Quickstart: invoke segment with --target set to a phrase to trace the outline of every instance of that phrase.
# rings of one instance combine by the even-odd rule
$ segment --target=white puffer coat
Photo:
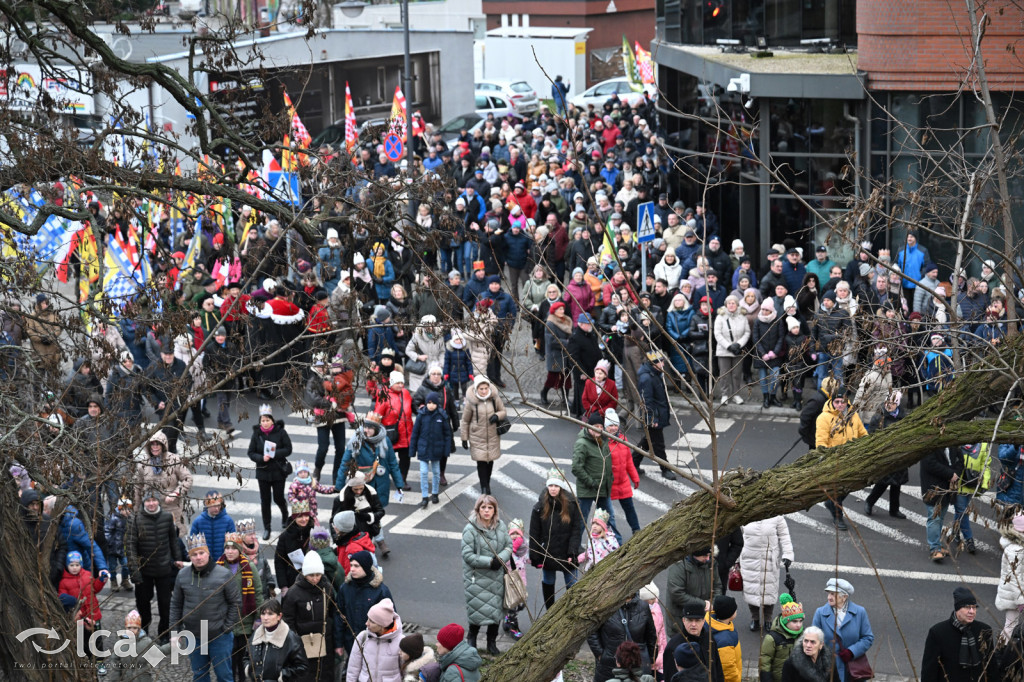
[[[1013,533],[1004,531],[1004,535],[1000,539],[1000,544],[1003,549],[1001,562],[1000,577],[995,600],[995,607],[1003,611],[1016,610],[1019,606],[1024,605],[1024,538]]]
[[[779,595],[780,569],[783,558],[794,560],[794,551],[785,517],[777,517],[754,522],[743,527],[744,544],[739,560],[743,584],[744,598],[748,605],[756,606],[777,604]]]
[[[400,642],[403,636],[401,620],[396,613],[394,629],[384,634],[377,635],[367,630],[360,632],[352,648],[347,667],[347,681],[353,682],[402,682],[402,676],[400,658]]]

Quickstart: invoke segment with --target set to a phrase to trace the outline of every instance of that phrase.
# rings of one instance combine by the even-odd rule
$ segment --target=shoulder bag
[[[504,574],[504,589],[503,606],[506,611],[516,611],[526,606],[528,596],[526,588],[517,570],[506,566]]]
[[[735,563],[730,569],[728,575],[728,589],[734,591],[743,591],[743,580],[739,565],[739,563]]]
[[[511,423],[507,416],[499,420],[496,424],[496,429],[498,436],[503,435],[509,432],[511,428]],[[491,401],[496,413],[497,411],[496,402],[492,396]]]
[[[401,421],[404,409],[404,395],[399,393],[400,406],[398,418],[394,424],[385,427],[387,439],[389,439],[393,446],[397,443],[400,437],[399,430],[399,425]]]
[[[871,680],[874,676],[874,671],[865,653],[861,654],[847,663],[847,669],[851,677],[856,680]],[[837,632],[836,637],[841,648],[846,648]]]

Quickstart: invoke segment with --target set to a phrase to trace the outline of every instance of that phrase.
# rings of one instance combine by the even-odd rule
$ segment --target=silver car
[[[536,91],[525,81],[518,81],[496,80],[487,79],[475,83],[475,90],[494,92],[502,94],[510,101],[517,112],[524,117],[539,111],[540,101]]]

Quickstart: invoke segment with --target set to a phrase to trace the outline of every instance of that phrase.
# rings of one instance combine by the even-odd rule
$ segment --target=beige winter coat
[[[493,347],[492,336],[498,320],[492,310],[488,310],[485,316],[479,316],[475,314],[471,320],[467,321],[464,335],[471,358],[474,376],[485,375],[487,371],[487,364]]]
[[[486,377],[477,376],[471,389],[467,392],[461,425],[461,438],[469,443],[470,455],[474,461],[496,461],[500,456],[500,437],[497,432],[497,424],[490,422],[491,416],[496,414],[499,420],[506,418],[506,411],[500,396],[492,386],[490,396],[483,399],[479,398],[478,390],[481,383],[487,382]]]
[[[32,347],[44,363],[54,367],[59,366],[61,358],[61,349],[59,339],[61,331],[60,322],[52,308],[41,311],[37,303],[32,317],[28,317],[25,328],[26,333],[30,340]]]
[[[134,504],[136,509],[142,509],[142,495],[150,490],[155,491],[160,499],[162,508],[171,513],[182,538],[188,537],[189,527],[184,518],[184,501],[192,485],[192,476],[190,470],[178,454],[168,452],[166,435],[161,431],[157,431],[151,438],[149,442],[160,442],[164,449],[163,465],[158,473],[149,461],[149,443],[136,458],[135,487],[135,497]],[[167,497],[174,498],[169,503]]]

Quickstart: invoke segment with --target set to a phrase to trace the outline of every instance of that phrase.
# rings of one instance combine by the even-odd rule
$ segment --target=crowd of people
[[[1,308],[5,377],[58,376],[64,360],[74,363],[70,377],[39,405],[42,439],[83,452],[82,465],[59,471],[83,492],[83,508],[40,495],[32,479],[46,472],[12,466],[27,529],[41,543],[51,522],[59,526],[49,577],[73,618],[96,630],[102,621],[96,594],[106,587],[134,591],[136,607],[125,620],[127,631],[167,648],[171,631],[207,632],[210,647],[189,657],[196,679],[331,679],[343,660],[349,682],[377,679],[470,682],[480,677],[479,632],[487,654],[496,655],[499,629],[518,639],[529,565],[539,570],[544,606],[554,605],[559,573],[566,588],[624,542],[613,500],[633,533],[640,529],[632,498],[643,471],[630,439],[656,456],[663,478],[675,479],[665,448],[672,392],[698,391],[721,405],[742,404],[751,384],[760,389],[763,409],[792,401],[809,447],[832,447],[890,424],[946,386],[957,371],[952,353],[999,344],[1006,334],[1007,281],[986,260],[978,278],[957,274],[956,298],[913,232],[894,253],[865,241],[848,264],[834,264],[825,245],[776,244],[755,261],[736,238],[724,249],[726,227],[702,204],[669,203],[676,188],[648,100],[632,109],[616,99],[557,121],[546,109],[527,121],[493,120],[447,147],[429,126],[418,144],[420,170],[443,182],[439,195],[381,235],[359,210],[398,171],[368,144],[353,159],[352,200],[320,205],[322,240],[312,244],[248,207],[239,208],[233,235],[204,217],[193,234],[174,235],[168,216],[153,226],[154,285],[110,320],[93,320],[87,348],[70,348],[49,294],[39,293],[29,314],[14,296]],[[657,680],[739,682],[743,671],[734,599],[723,594],[723,579],[737,562],[754,630],[761,632],[761,682],[865,679],[853,670],[873,642],[870,625],[847,580],[834,579],[807,629],[801,605],[779,590],[779,567],[795,560],[784,518],[755,522],[718,542],[724,559],[711,571],[711,547],[670,568],[665,600],[652,583],[635,595],[587,640],[597,662],[595,680]],[[480,492],[460,540],[467,624],[442,627],[433,648],[403,630],[398,596],[385,584],[380,562],[391,554],[381,523],[393,494],[408,493],[411,461],[418,460],[421,507],[440,504],[447,462],[459,444],[475,461]],[[505,394],[510,342],[517,329],[529,335],[546,373],[537,403],[561,406],[584,424],[573,446],[571,473],[551,470],[528,521],[502,518],[490,479],[510,425]],[[237,395],[250,390],[262,401],[247,450],[261,498],[261,519],[235,519],[219,491],[204,491],[201,512],[189,517],[194,464],[185,454],[184,422],[190,416],[202,445],[215,403],[220,436],[235,434]],[[921,466],[932,560],[949,556],[939,534],[950,503],[967,552],[975,551],[969,520],[971,498],[988,484],[992,447],[982,444],[932,452]],[[990,679],[995,638],[972,617],[978,600],[958,588],[952,618],[930,631],[923,669],[928,682]],[[279,398],[298,403],[317,432],[315,461],[295,461],[286,422],[274,414]],[[998,493],[1008,509],[1024,501],[1024,447],[999,445],[998,458],[1009,481]],[[1024,553],[1024,520],[1006,517],[1004,573],[1014,574]],[[1003,641],[1019,642],[1020,589],[999,590],[1007,615]],[[889,515],[899,520],[904,471],[876,484],[865,512],[890,488]],[[96,218],[128,237],[131,209],[95,206]],[[637,244],[638,206],[653,201],[657,239]],[[152,415],[161,422],[130,461],[116,458]],[[362,390],[374,404],[369,415],[356,415],[353,398]],[[842,498],[828,502],[836,525],[845,530]],[[329,515],[320,513],[318,496],[334,496]],[[109,672],[117,676],[140,661],[119,661]],[[271,542],[276,507],[282,532]]]

